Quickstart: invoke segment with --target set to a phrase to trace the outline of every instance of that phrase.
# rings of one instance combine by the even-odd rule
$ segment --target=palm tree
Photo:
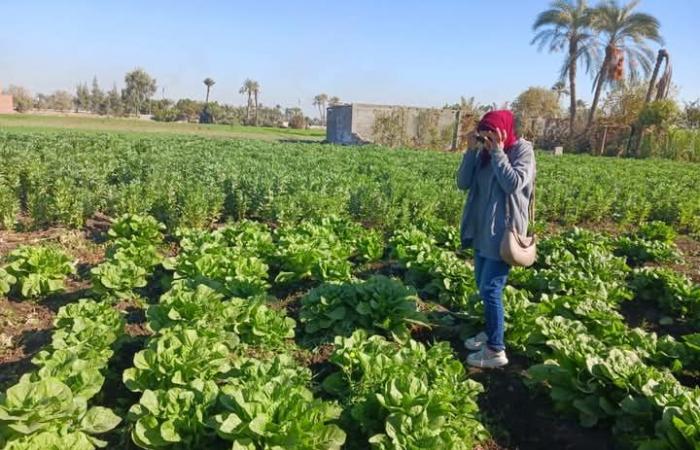
[[[663,40],[659,33],[660,22],[649,14],[633,12],[640,0],[634,0],[621,7],[616,0],[607,0],[600,6],[596,8],[593,17],[593,27],[606,36],[605,56],[594,82],[594,95],[588,118],[587,128],[590,129],[593,122],[603,86],[607,82],[613,81],[621,77],[622,64],[626,63],[629,75],[632,80],[636,80],[639,74],[639,68],[647,76],[651,70],[654,63],[654,53],[645,43],[650,40],[663,45]]]
[[[257,94],[259,90],[259,84],[255,81],[248,78],[244,82],[242,86],[239,90],[239,93],[247,96],[246,115],[246,123],[250,124],[251,109],[253,104],[253,96],[255,92],[256,102],[257,105]]]
[[[254,123],[256,127],[258,124],[258,98],[260,91],[260,86],[258,82],[256,81],[252,81],[252,85],[251,87],[254,99]]]
[[[566,89],[566,85],[564,81],[561,80],[557,82],[550,89],[557,94],[557,102],[559,102],[561,98],[562,95],[569,95],[569,91]]]
[[[313,105],[318,107],[319,112],[322,125],[325,124],[325,118],[326,104],[328,100],[328,95],[324,93],[319,94],[314,97]]]
[[[558,52],[566,49],[567,55],[560,72],[560,80],[564,81],[568,74],[570,103],[569,112],[569,134],[573,144],[574,136],[574,127],[576,115],[576,78],[579,60],[584,62],[586,71],[589,71],[597,56],[595,41],[595,37],[590,31],[592,16],[591,10],[588,6],[586,0],[554,0],[548,9],[539,14],[533,25],[533,31],[540,30],[533,39],[531,44],[538,43],[541,51],[547,44],[549,52]]]
[[[331,106],[340,104],[340,98],[336,96],[332,96],[334,97],[330,97],[329,101],[329,105],[331,105]]]
[[[203,80],[203,83],[206,85],[207,89],[205,104],[206,105],[208,104],[209,96],[211,87],[215,84],[215,81],[212,79],[208,77]]]

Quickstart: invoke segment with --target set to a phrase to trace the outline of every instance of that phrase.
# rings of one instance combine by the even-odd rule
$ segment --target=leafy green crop
[[[700,319],[700,285],[695,285],[686,276],[664,268],[641,268],[634,272],[630,281],[630,286],[639,300],[656,302],[661,309],[669,314],[695,319]]]
[[[0,295],[5,295],[10,292],[12,286],[16,283],[17,279],[12,275],[9,274],[4,268],[0,267]]]
[[[359,328],[374,332],[379,332],[403,342],[410,338],[410,328],[414,325],[426,325],[426,318],[416,310],[418,298],[414,289],[405,286],[399,281],[379,275],[360,283],[344,284],[325,284],[310,291],[302,300],[302,307],[300,317],[306,331],[309,335],[330,338],[337,336],[350,336],[354,330]]]
[[[214,238],[209,241],[205,239],[197,245],[193,245],[189,242],[185,242],[179,255],[173,258],[166,259],[163,264],[166,269],[174,271],[174,280],[183,282],[192,287],[201,284],[208,286],[228,296],[241,297],[249,297],[264,294],[268,286],[268,265],[256,256],[252,256],[241,249],[228,247],[223,243]]]
[[[277,236],[277,250],[273,259],[281,270],[274,281],[280,283],[306,279],[311,279],[321,281],[348,281],[351,277],[351,264],[349,260],[353,252],[352,245],[342,241],[335,233],[331,224],[317,224],[310,222],[304,222],[296,226],[287,226],[280,229]]]
[[[134,367],[125,370],[123,374],[124,384],[132,391],[143,392],[147,389],[168,389],[172,387],[183,387],[198,379],[206,381],[221,379],[231,368],[230,354],[237,341],[236,335],[229,335],[213,333],[207,334],[191,329],[164,329],[158,337],[151,339],[147,348],[137,353],[134,357]]]
[[[112,347],[124,333],[124,320],[118,312],[105,303],[100,303],[86,299],[82,299],[77,302],[65,306],[60,309],[54,321],[55,328],[50,345],[38,353],[32,360],[39,370],[22,376],[28,381],[37,381],[47,378],[54,378],[64,383],[71,389],[74,396],[88,400],[101,390],[104,380],[103,372],[113,352]]]
[[[221,412],[213,417],[210,423],[214,426],[219,436],[227,440],[233,441],[233,448],[256,450],[262,448],[290,448],[310,450],[317,449],[340,449],[346,438],[345,433],[336,425],[332,423],[340,416],[341,411],[337,404],[314,399],[312,393],[304,386],[308,381],[309,373],[299,373],[299,369],[290,368],[289,363],[282,359],[276,358],[270,362],[250,361],[246,364],[222,387],[219,402]]]
[[[147,270],[129,259],[123,258],[115,258],[110,261],[106,261],[91,269],[93,288],[98,294],[107,295],[113,295],[118,298],[129,298],[133,297],[133,289],[140,288],[147,285]]]
[[[22,297],[37,297],[60,291],[64,286],[65,277],[75,273],[74,263],[67,255],[57,248],[49,246],[22,246],[11,252],[8,257],[7,273],[15,278]]]
[[[377,336],[368,337],[364,330],[358,330],[349,338],[339,337],[335,339],[336,349],[329,360],[340,369],[323,380],[324,389],[340,400],[347,412],[343,419],[346,429],[356,429],[359,435],[364,437],[364,448],[369,444],[374,448],[440,448],[469,449],[487,436],[486,429],[479,423],[476,396],[483,390],[480,384],[468,379],[461,363],[455,359],[448,344],[443,342],[426,349],[423,345],[412,340],[401,346]],[[358,446],[363,446],[362,440],[358,440]]]
[[[115,221],[107,232],[108,236],[113,245],[118,249],[128,243],[133,244],[138,247],[151,246],[159,245],[163,240],[163,232],[166,227],[151,216],[142,216],[131,214],[124,214]]]
[[[407,278],[409,283],[421,289],[429,295],[436,297],[445,305],[461,308],[465,308],[470,304],[470,300],[476,293],[475,281],[472,267],[452,251],[441,248],[432,237],[417,228],[413,227],[403,230],[397,230],[391,240],[391,245],[394,255],[408,271]]]
[[[219,390],[215,382],[196,379],[184,387],[175,387],[165,390],[145,390],[138,404],[133,405],[128,412],[128,420],[134,424],[131,435],[133,440],[139,447],[151,449],[164,448],[197,449],[210,448],[215,436],[215,432],[207,427],[206,422],[209,413],[216,401]]]
[[[243,220],[225,226],[216,230],[213,234],[215,239],[221,239],[229,247],[237,248],[242,252],[248,255],[258,257],[267,260],[274,254],[275,248],[273,241],[272,234],[267,226],[261,223],[248,220]]]
[[[200,330],[219,330],[235,333],[242,343],[267,347],[282,347],[285,341],[294,337],[295,320],[284,316],[283,312],[273,310],[267,307],[262,299],[244,299],[233,298],[226,300],[223,295],[204,285],[199,285],[193,291],[182,285],[175,285],[173,289],[162,296],[158,304],[150,306],[147,312],[150,328],[157,332],[170,327],[188,327]]]
[[[48,442],[56,447],[63,439],[79,443],[83,449],[92,449],[96,447],[103,447],[107,444],[94,436],[113,429],[122,420],[108,409],[101,407],[88,408],[84,398],[74,397],[70,388],[55,378],[46,378],[35,382],[24,380],[9,389],[0,398],[0,444],[4,441],[14,441],[9,448],[38,448],[39,443]]]

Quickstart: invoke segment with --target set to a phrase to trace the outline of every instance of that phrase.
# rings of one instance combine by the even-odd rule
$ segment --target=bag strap
[[[535,218],[535,203],[536,197],[535,193],[536,189],[536,175],[533,179],[533,186],[532,191],[529,198],[528,211],[528,219],[530,226],[528,227],[530,230]],[[511,230],[513,228],[511,212],[510,207],[510,200],[509,195],[506,199],[505,204],[506,226],[510,226]]]

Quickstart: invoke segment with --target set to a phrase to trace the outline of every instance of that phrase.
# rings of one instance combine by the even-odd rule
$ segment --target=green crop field
[[[205,125],[189,123],[168,123],[128,118],[58,115],[7,114],[0,116],[0,130],[16,130],[24,132],[37,132],[63,130],[70,130],[90,132],[105,132],[116,133],[133,136],[142,136],[151,134],[172,135],[192,135],[219,138],[252,139],[268,141],[293,140],[320,141],[325,138],[325,130],[313,129],[303,129],[299,130],[264,127],[221,125]]]
[[[466,368],[462,339],[485,326],[469,252],[460,249],[457,226],[465,194],[455,189],[454,174],[461,156],[448,153],[366,147],[342,147],[310,142],[270,142],[154,134],[10,129],[0,132],[0,393],[0,449],[168,448],[173,449],[447,449],[625,448],[686,450],[700,448],[700,248],[700,165],[687,163],[537,154],[539,256],[534,268],[512,270],[504,299],[511,366],[490,373]]]

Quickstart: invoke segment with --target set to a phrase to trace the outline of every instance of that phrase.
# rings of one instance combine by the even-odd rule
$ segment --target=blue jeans
[[[506,285],[507,280],[510,267],[504,261],[485,258],[479,254],[478,250],[475,250],[475,277],[480,296],[484,303],[487,340],[487,346],[491,349],[497,351],[501,351],[505,349],[504,338],[504,312],[502,299],[503,291]]]

